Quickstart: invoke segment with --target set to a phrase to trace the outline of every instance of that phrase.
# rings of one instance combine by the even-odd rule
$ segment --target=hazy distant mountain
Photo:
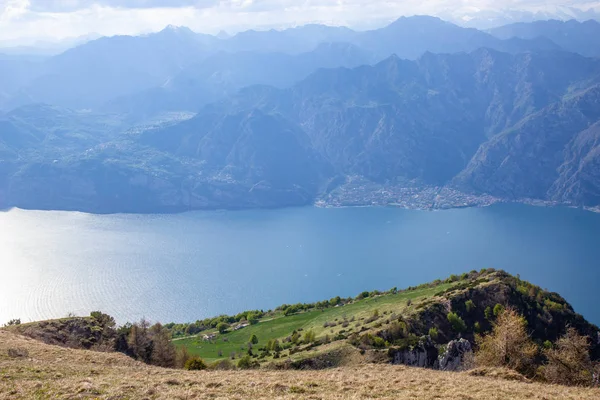
[[[79,109],[96,107],[117,96],[128,94],[163,84],[167,78],[174,75],[191,64],[200,60],[208,54],[212,42],[219,40],[209,35],[199,35],[186,28],[169,27],[159,33],[139,37],[121,36],[101,38],[67,51],[46,61],[42,75],[27,84],[15,96],[12,106],[17,106],[26,102],[25,97],[30,102],[41,102]]]
[[[545,4],[544,8],[537,8],[532,10],[518,9],[513,7],[502,9],[491,9],[470,7],[462,8],[455,8],[439,14],[440,17],[446,20],[454,22],[461,26],[470,27],[484,30],[521,22],[526,23],[543,20],[555,20],[564,21],[573,20],[584,21],[592,19],[600,20],[600,13],[593,8],[589,8],[584,10],[563,5],[555,5]]]
[[[42,60],[36,57],[7,55],[0,54],[0,109],[4,109],[7,104],[19,90],[24,85],[25,85],[37,76],[43,71],[43,65]]]
[[[287,87],[304,78],[319,68],[352,67],[371,63],[374,59],[371,54],[353,45],[345,43],[323,43],[312,51],[296,55],[291,55],[283,53],[243,52],[234,53],[220,52],[184,69],[163,85],[128,96],[121,97],[111,101],[103,107],[104,111],[129,113],[133,119],[143,119],[167,111],[198,111],[201,106],[235,94],[242,87],[258,84],[263,84],[279,87]]]
[[[10,90],[2,90],[0,107],[8,109],[31,103],[40,102],[78,109],[98,109],[109,101],[111,110],[125,109],[139,115],[144,115],[173,110],[189,110],[234,92],[244,85],[262,83],[280,86],[289,85],[321,67],[354,66],[385,58],[394,53],[402,58],[415,59],[427,51],[447,53],[464,51],[468,52],[483,47],[514,53],[558,49],[557,45],[547,38],[501,40],[481,31],[463,28],[433,17],[402,18],[381,29],[358,33],[347,28],[310,25],[279,31],[246,31],[229,38],[198,34],[186,28],[170,26],[158,33],[138,37],[120,36],[101,38],[69,50],[46,61],[40,71],[24,82],[17,78]],[[367,60],[347,53],[360,51],[374,55]],[[175,87],[182,82],[190,83],[186,92]],[[318,47],[325,43],[337,43],[332,48]],[[237,56],[224,56],[217,53],[244,53]],[[314,51],[313,60],[306,55]],[[6,80],[13,80],[8,74]],[[264,55],[250,53],[269,53]]]
[[[549,39],[566,50],[578,53],[587,56],[597,57],[600,56],[600,22],[593,20],[582,22],[574,20],[564,21],[551,20],[547,21],[538,21],[527,23],[517,23],[492,29],[488,32],[501,39],[517,38],[526,39],[532,39],[544,37]]]
[[[522,41],[506,40],[500,40],[484,32],[471,28],[463,28],[435,17],[425,16],[415,16],[413,17],[402,17],[391,24],[383,28],[362,33],[357,38],[355,43],[374,52],[378,56],[387,56],[391,54],[395,54],[402,58],[414,59],[426,52],[441,53],[470,52],[482,47],[513,53],[526,51],[555,50],[560,48],[549,40]]]
[[[102,35],[95,33],[91,33],[83,36],[67,38],[53,41],[0,41],[0,53],[13,55],[36,56],[41,56],[46,57],[59,54],[71,48],[84,44],[88,42],[102,37]]]
[[[311,51],[319,45],[323,43],[340,42],[353,42],[358,33],[346,27],[335,27],[313,24],[282,30],[259,31],[251,30],[239,33],[225,41],[223,50],[235,52],[244,51],[279,52],[289,54],[297,54]]]
[[[600,107],[600,58],[588,58],[576,53],[590,51],[591,47],[576,47],[575,33],[596,25],[561,23],[567,39],[547,34],[501,39],[484,32],[464,28],[430,17],[400,18],[385,28],[363,32],[313,25],[282,31],[248,32],[227,38],[196,34],[188,29],[172,27],[148,36],[101,38],[43,61],[11,56],[0,57],[0,108],[10,111],[0,115],[0,208],[12,206],[109,212],[155,212],[207,208],[271,207],[310,204],[349,182],[360,181],[363,188],[353,195],[352,204],[369,204],[369,187],[449,187],[476,194],[487,193],[507,199],[534,198],[594,206],[600,204]],[[180,123],[183,117],[179,111],[194,111],[195,116]],[[574,52],[556,50],[566,45]]]
[[[338,174],[348,175],[357,174],[377,182],[396,180],[414,180],[437,185],[446,183],[466,166],[480,144],[534,112],[560,100],[574,85],[600,73],[600,62],[568,53],[523,54],[515,56],[488,50],[480,50],[470,54],[438,55],[428,53],[415,62],[392,57],[372,67],[320,70],[288,90],[276,90],[263,87],[252,87],[241,91],[235,99],[222,105],[208,107],[189,122],[169,129],[167,146],[156,144],[157,148],[168,151],[185,148],[174,133],[179,129],[188,132],[190,126],[210,125],[215,115],[248,112],[258,109],[265,113],[281,115],[305,131],[316,149]],[[143,143],[151,144],[163,137],[163,132],[149,132],[143,136]],[[183,143],[190,143],[187,137]]]
[[[600,93],[600,60],[564,52],[509,54],[482,48],[472,53],[442,54],[427,53],[414,62],[393,56],[375,65],[353,68],[321,69],[286,90],[262,85],[246,87],[229,99],[203,107],[195,117],[180,123],[121,132],[115,116],[102,116],[41,106],[22,108],[2,117],[4,135],[0,136],[0,207],[13,206],[110,212],[117,211],[140,212],[173,211],[202,208],[268,207],[308,204],[353,176],[378,185],[439,186],[450,185],[467,192],[488,193],[508,199],[527,197],[565,201],[588,205],[598,205]],[[368,204],[368,190],[361,201]]]

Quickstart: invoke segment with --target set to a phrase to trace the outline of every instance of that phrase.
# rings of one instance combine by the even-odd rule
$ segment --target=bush
[[[238,361],[237,366],[240,369],[250,369],[255,368],[259,365],[258,364],[257,362],[252,360],[250,356],[247,355],[243,357]]]
[[[249,343],[254,344],[258,344],[259,341],[257,336],[255,335],[257,334],[253,334],[250,338]]]
[[[470,299],[465,302],[465,305],[467,313],[471,313],[475,308],[475,303],[471,300]]]
[[[438,337],[439,337],[439,333],[437,328],[435,327],[431,327],[433,328],[430,328],[428,333],[432,340],[437,341]]]
[[[29,357],[29,354],[27,349],[21,348],[9,348],[7,351],[7,355],[12,358],[25,358]]]
[[[554,348],[545,348],[544,353],[548,360],[547,364],[542,369],[544,378],[549,382],[556,384],[570,385],[577,386],[583,385],[588,386],[593,384],[594,366],[590,358],[589,352],[590,348],[589,338],[578,334],[574,328],[568,328],[566,334],[558,339]]]
[[[447,314],[447,318],[451,325],[454,331],[455,331],[459,333],[466,331],[466,325],[462,318],[455,313],[451,312]]]
[[[232,364],[229,360],[225,359],[225,360],[216,361],[210,365],[210,369],[213,370],[230,370],[234,368]]]
[[[226,332],[229,328],[230,327],[229,324],[222,322],[221,322],[217,324],[216,329],[222,334]]]
[[[533,372],[534,360],[537,353],[537,347],[531,340],[526,329],[527,323],[525,319],[512,309],[507,309],[499,314],[497,320],[493,325],[491,333],[484,337],[476,336],[476,342],[478,346],[478,350],[475,356],[475,361],[478,366],[491,367],[506,367],[515,370],[520,373],[531,376]]]
[[[496,304],[493,310],[493,314],[496,318],[497,317],[503,312],[505,308],[500,304]]]
[[[311,330],[306,332],[305,332],[303,340],[303,342],[307,344],[311,343],[315,341],[315,333]]]
[[[207,366],[205,362],[199,357],[195,356],[195,357],[190,358],[185,362],[184,369],[189,370],[203,370],[207,369]]]
[[[491,320],[493,315],[493,311],[492,310],[489,306],[485,308],[484,313],[485,317],[487,320]]]

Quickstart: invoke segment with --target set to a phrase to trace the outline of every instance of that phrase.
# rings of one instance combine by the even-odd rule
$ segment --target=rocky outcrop
[[[431,340],[430,336],[426,336],[419,341],[418,345],[411,348],[399,349],[390,349],[390,356],[392,360],[392,364],[399,364],[417,367],[438,369],[438,349]]]
[[[465,363],[472,354],[472,346],[470,342],[464,339],[454,340],[450,341],[446,346],[444,351],[440,354],[438,346],[434,344],[429,336],[424,336],[416,346],[403,349],[391,349],[389,354],[393,364],[398,364],[417,367],[443,370],[446,371],[459,371],[465,369]]]
[[[462,339],[450,341],[445,350],[438,358],[438,369],[446,371],[459,371],[465,369],[465,361],[472,353],[472,346],[470,342],[461,338]]]

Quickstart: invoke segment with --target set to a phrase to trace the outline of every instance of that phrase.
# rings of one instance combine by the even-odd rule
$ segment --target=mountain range
[[[486,195],[501,200],[539,200],[590,207],[600,206],[600,59],[594,57],[600,36],[589,36],[600,24],[548,21],[508,26],[483,32],[424,17],[402,18],[381,29],[363,32],[313,25],[281,31],[250,31],[220,38],[195,33],[186,28],[169,27],[159,33],[138,37],[100,38],[46,60],[12,56],[0,57],[0,103],[6,111],[0,115],[0,207],[71,209],[98,212],[166,212],[205,208],[277,207],[331,202],[332,192],[338,197],[334,204],[404,203],[410,206],[434,207],[418,193],[426,190],[436,200],[449,192],[462,194],[446,203],[458,207]]]

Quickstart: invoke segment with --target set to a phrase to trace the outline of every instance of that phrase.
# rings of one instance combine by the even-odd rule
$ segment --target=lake
[[[0,213],[0,324],[12,318],[21,318],[23,322],[65,316],[70,313],[85,315],[96,309],[114,315],[120,323],[145,317],[153,321],[191,321],[225,313],[235,313],[248,309],[270,309],[283,303],[312,302],[337,296],[354,296],[364,290],[386,290],[395,286],[402,288],[481,268],[501,268],[548,289],[559,292],[582,314],[592,322],[600,325],[600,264],[600,214],[566,208],[546,208],[512,204],[431,212],[388,208],[355,208],[323,209],[310,207],[273,210],[227,211],[204,211],[170,215],[98,215],[70,212],[12,210]]]

